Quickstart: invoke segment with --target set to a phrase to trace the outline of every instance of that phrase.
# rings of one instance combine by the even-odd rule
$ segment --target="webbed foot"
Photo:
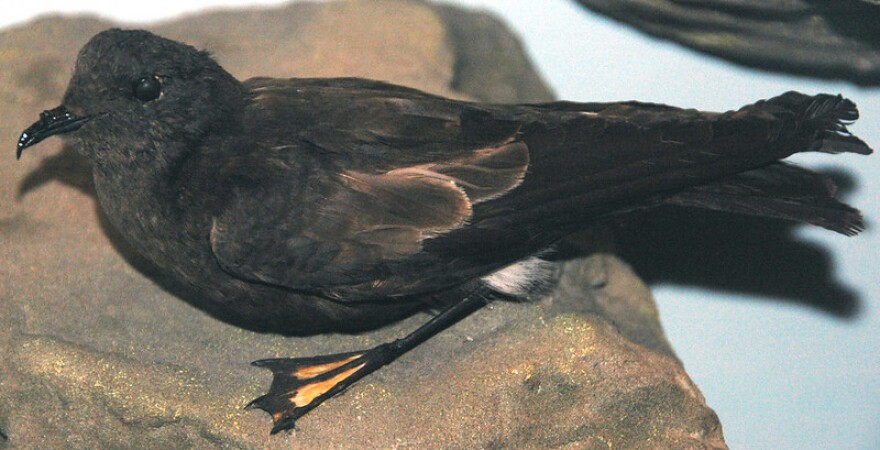
[[[245,408],[260,408],[272,416],[274,423],[271,433],[294,428],[295,421],[328,399],[342,392],[363,377],[397,358],[403,351],[395,342],[381,345],[367,351],[343,353],[316,357],[268,359],[252,362],[255,366],[267,368],[273,372],[273,380],[268,393],[250,402]]]

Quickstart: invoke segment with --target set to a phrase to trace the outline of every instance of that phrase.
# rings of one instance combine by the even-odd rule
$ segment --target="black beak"
[[[38,143],[51,136],[62,134],[74,131],[78,129],[85,123],[90,120],[90,116],[82,117],[77,116],[72,113],[64,106],[60,106],[55,109],[44,111],[40,114],[40,119],[25,130],[22,134],[17,145],[16,158],[19,159],[23,151],[27,148]]]

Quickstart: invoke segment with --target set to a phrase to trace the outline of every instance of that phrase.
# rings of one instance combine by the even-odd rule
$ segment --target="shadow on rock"
[[[855,318],[861,308],[858,294],[834,278],[834,266],[828,252],[818,244],[797,239],[794,232],[800,224],[721,213],[669,207],[655,210],[629,218],[615,229],[615,241],[619,255],[633,266],[637,273],[649,284],[664,282],[718,289],[754,295],[768,296],[787,301],[801,303],[842,318]],[[826,173],[843,192],[853,187],[852,178],[842,173]]]
[[[69,147],[65,145],[60,153],[43,159],[41,165],[22,179],[18,188],[17,194],[18,200],[53,180],[74,188],[93,197],[96,196],[92,173],[88,160]]]

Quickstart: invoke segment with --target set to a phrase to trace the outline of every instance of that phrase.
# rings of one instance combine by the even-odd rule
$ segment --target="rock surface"
[[[577,0],[584,6],[652,35],[674,41],[694,49],[755,68],[823,78],[841,79],[868,86],[880,86],[880,1],[876,0]]]
[[[75,53],[92,34],[114,25],[97,19],[48,17],[0,34],[0,141],[10,144],[0,157],[0,305],[0,427],[11,437],[0,448],[548,448],[725,448],[719,422],[674,355],[662,332],[650,293],[626,265],[606,253],[564,264],[559,285],[549,296],[526,304],[494,303],[302,418],[297,431],[269,437],[270,418],[259,411],[245,411],[240,407],[267,389],[271,374],[247,364],[254,359],[279,356],[303,356],[365,348],[401,335],[426,320],[423,314],[370,334],[289,338],[251,333],[212,319],[163,289],[163,281],[107,227],[96,204],[86,162],[56,140],[48,141],[16,163],[11,145],[41,110],[57,105],[70,74]],[[440,94],[490,101],[542,101],[552,97],[528,62],[515,38],[493,17],[415,2],[391,0],[337,4],[295,4],[278,9],[214,12],[149,27],[160,34],[211,50],[222,64],[237,76],[363,76],[399,82]]]

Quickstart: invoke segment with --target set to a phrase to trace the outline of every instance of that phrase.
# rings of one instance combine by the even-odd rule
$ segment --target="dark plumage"
[[[638,103],[554,103],[535,105],[488,105],[452,100],[385,83],[360,79],[234,79],[202,51],[140,31],[109,30],[95,36],[82,50],[61,107],[48,111],[22,135],[18,152],[51,135],[65,133],[69,143],[91,161],[99,202],[111,221],[136,249],[195,295],[187,299],[213,315],[252,329],[290,334],[364,330],[386,324],[427,305],[452,305],[432,322],[406,338],[365,352],[314,358],[260,361],[277,375],[269,394],[253,404],[274,414],[275,431],[293,426],[295,418],[476,308],[493,295],[520,297],[549,279],[551,266],[537,258],[568,234],[618,215],[667,204],[802,221],[851,235],[863,228],[859,212],[835,199],[833,185],[822,176],[778,161],[798,151],[871,153],[869,147],[846,131],[845,123],[857,119],[856,105],[838,96],[791,93],[723,114]]]

